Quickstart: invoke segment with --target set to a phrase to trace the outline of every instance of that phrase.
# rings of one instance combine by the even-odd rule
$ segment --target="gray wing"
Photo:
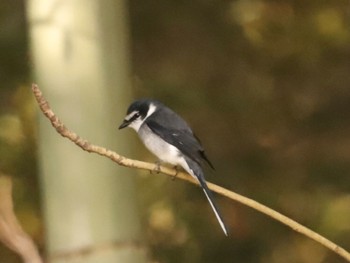
[[[214,169],[213,165],[211,163],[206,156],[203,148],[199,141],[194,134],[186,122],[178,115],[170,109],[165,107],[151,115],[147,120],[147,125],[151,130],[165,141],[171,144],[177,148],[186,156],[199,164],[204,160],[208,163],[210,167]]]

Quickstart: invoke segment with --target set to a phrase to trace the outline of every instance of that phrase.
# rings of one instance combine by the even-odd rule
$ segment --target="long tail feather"
[[[221,216],[216,205],[215,205],[213,196],[207,185],[203,176],[197,176],[197,178],[208,200],[215,215],[222,229],[226,236],[228,236],[228,232]]]
[[[196,162],[190,159],[185,157],[186,164],[181,166],[185,169],[185,170],[195,178],[197,179],[205,194],[217,219],[222,229],[226,236],[228,236],[228,232],[226,227],[218,210],[214,202],[214,199],[212,193],[209,189],[206,183],[202,169],[200,165]]]

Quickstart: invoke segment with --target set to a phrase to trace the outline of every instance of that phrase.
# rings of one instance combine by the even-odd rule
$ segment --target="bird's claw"
[[[149,172],[152,174],[154,171],[157,175],[158,174],[161,172],[161,167],[160,169],[161,162],[160,161],[156,161],[155,164],[155,168]]]
[[[172,167],[175,169],[176,173],[175,174],[171,176],[171,180],[174,181],[175,180],[177,176],[179,171],[178,172],[178,167],[176,166]]]

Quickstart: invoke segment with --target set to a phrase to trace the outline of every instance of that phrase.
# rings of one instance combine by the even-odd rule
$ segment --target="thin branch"
[[[60,135],[67,138],[86,151],[96,153],[110,159],[118,164],[126,167],[142,169],[152,171],[159,168],[155,164],[143,162],[136,160],[130,159],[120,155],[113,151],[90,143],[65,127],[66,126],[62,123],[51,109],[48,103],[37,85],[33,83],[32,90],[42,112],[50,121],[52,125]],[[350,263],[350,253],[338,245],[317,233],[286,216],[256,201],[219,186],[208,182],[208,187],[213,191],[254,209],[274,219],[324,246],[345,259]],[[168,167],[160,166],[160,172],[164,174],[172,176],[176,175],[177,178],[190,182],[199,185],[190,175],[182,172],[177,173],[177,171]]]
[[[22,257],[24,263],[42,263],[43,261],[39,255],[38,250],[33,241],[28,234],[24,232],[15,214],[13,209],[12,190],[12,182],[11,177],[0,174],[0,241],[9,248],[15,252]]]

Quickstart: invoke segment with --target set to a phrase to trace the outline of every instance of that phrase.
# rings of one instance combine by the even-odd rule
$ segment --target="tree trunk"
[[[29,0],[27,4],[35,78],[54,111],[69,128],[91,142],[116,150],[122,154],[129,155],[133,144],[124,132],[118,132],[117,128],[131,99],[129,75],[128,40],[128,32],[126,24],[126,9],[124,1],[102,0],[81,0],[67,1]],[[39,140],[39,147],[43,201],[47,234],[47,256],[52,263],[63,262],[146,262],[145,249],[141,243],[141,231],[137,207],[133,171],[118,166],[110,161],[95,155],[88,154],[70,142],[58,136],[46,119],[40,117]]]

